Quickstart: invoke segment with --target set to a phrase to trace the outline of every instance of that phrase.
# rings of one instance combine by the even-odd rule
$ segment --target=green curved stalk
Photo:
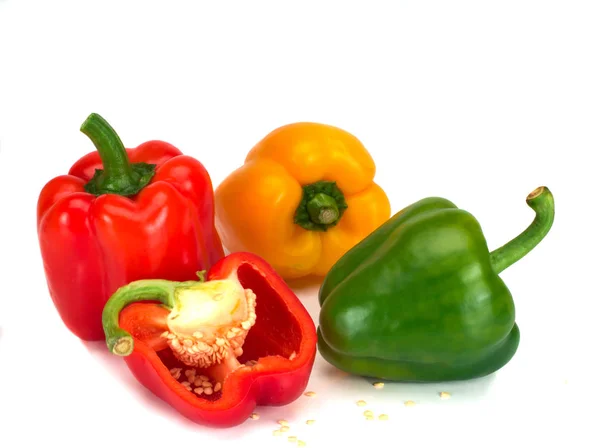
[[[521,259],[540,243],[548,233],[554,221],[555,207],[553,195],[547,187],[542,186],[537,188],[528,195],[526,201],[529,207],[535,211],[536,215],[532,223],[519,235],[504,245],[491,252],[490,257],[492,266],[495,272],[499,273]]]

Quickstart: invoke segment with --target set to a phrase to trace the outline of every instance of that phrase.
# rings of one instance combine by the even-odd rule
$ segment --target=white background
[[[46,446],[51,442],[63,447],[187,447],[294,446],[270,435],[280,417],[289,420],[293,433],[313,447],[352,443],[401,446],[529,446],[554,441],[576,447],[599,447],[598,316],[599,291],[598,154],[600,139],[600,3],[592,1],[484,1],[306,2],[57,1],[0,0],[0,447]],[[524,198],[535,186],[548,185],[556,199],[556,219],[550,234],[533,252],[501,274],[514,296],[523,341],[511,363],[489,378],[453,384],[415,385],[389,384],[377,391],[365,380],[335,373],[318,357],[309,388],[319,394],[280,409],[259,408],[260,418],[233,429],[215,430],[192,424],[141,388],[120,360],[110,356],[102,343],[85,345],[68,333],[56,314],[47,291],[37,244],[35,217],[37,194],[47,180],[68,170],[73,161],[94,148],[78,128],[91,111],[100,113],[115,127],[128,147],[150,139],[164,139],[205,163],[216,185],[241,164],[250,147],[276,126],[305,119],[337,125],[360,137],[379,167],[375,178],[389,194],[394,212],[426,195],[444,196],[477,216],[493,249],[522,231],[534,217]],[[317,320],[316,286],[297,286],[296,292]],[[365,421],[354,401],[364,399],[372,411],[388,413],[390,421]],[[440,390],[452,393],[450,400],[439,400]],[[404,400],[415,400],[416,407],[404,407]],[[315,426],[304,425],[305,419],[316,419]]]

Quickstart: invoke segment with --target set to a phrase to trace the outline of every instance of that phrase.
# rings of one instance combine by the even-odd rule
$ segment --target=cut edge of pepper
[[[133,342],[130,354],[138,354],[151,364],[154,371],[163,382],[184,401],[198,408],[202,408],[208,405],[212,411],[232,409],[239,405],[251,391],[256,380],[260,377],[290,373],[305,369],[307,364],[313,365],[316,354],[316,328],[309,314],[300,302],[294,303],[294,294],[280,278],[274,277],[272,282],[267,275],[273,272],[270,267],[257,259],[254,255],[239,252],[236,258],[241,258],[226,277],[237,280],[243,288],[256,289],[239,278],[240,270],[246,265],[257,275],[266,286],[275,292],[278,299],[290,316],[285,322],[295,321],[300,329],[299,339],[293,359],[280,354],[269,354],[257,357],[255,366],[242,365],[228,374],[224,380],[218,397],[208,398],[197,395],[179,382],[170,372],[175,367],[167,365],[160,356],[161,350],[156,350],[132,333]],[[233,259],[232,254],[215,265],[216,269],[210,270],[207,281],[225,278],[219,270],[225,270]],[[240,391],[245,388],[244,396],[225,392],[232,389]],[[181,368],[192,368],[177,360]],[[261,314],[257,314],[257,320],[261,320]],[[169,346],[162,350],[172,350]],[[257,293],[257,302],[261,298]],[[249,332],[248,336],[252,333],[253,327]]]

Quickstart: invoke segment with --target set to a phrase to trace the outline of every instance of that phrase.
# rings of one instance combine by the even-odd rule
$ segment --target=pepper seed
[[[442,392],[439,394],[441,399],[449,399],[451,395],[450,393],[446,392]]]
[[[384,383],[382,382],[377,382],[373,384],[374,388],[378,389],[382,389],[384,387]]]

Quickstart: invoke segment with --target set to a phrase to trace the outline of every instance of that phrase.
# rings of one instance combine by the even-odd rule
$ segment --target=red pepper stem
[[[91,113],[81,126],[80,130],[91,139],[101,157],[103,169],[97,171],[85,187],[87,192],[98,195],[109,193],[130,196],[137,194],[142,188],[148,184],[155,172],[155,165],[143,163],[131,163],[126,150],[120,138],[116,132],[106,120],[96,113]]]
[[[119,326],[119,316],[121,311],[128,305],[137,302],[147,300],[152,300],[159,301],[169,309],[173,308],[175,301],[175,292],[177,288],[193,282],[176,282],[164,280],[139,280],[131,283],[118,289],[108,300],[103,310],[102,321],[106,339],[106,343],[109,349],[113,354],[121,356],[127,356],[133,352],[133,336]]]

